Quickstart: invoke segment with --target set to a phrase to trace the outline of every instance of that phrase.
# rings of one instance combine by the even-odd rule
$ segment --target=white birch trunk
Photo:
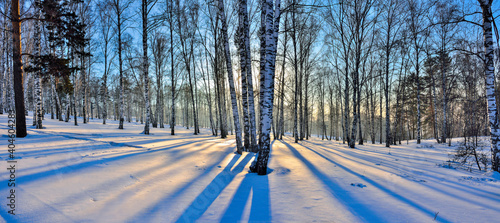
[[[245,7],[244,14],[244,19],[243,28],[244,40],[246,56],[246,64],[247,70],[246,74],[248,97],[248,109],[249,125],[249,129],[251,148],[252,151],[257,151],[257,144],[256,127],[255,112],[254,93],[253,89],[252,68],[251,61],[250,38],[250,28],[248,14]]]
[[[234,126],[236,134],[236,139],[237,153],[242,155],[243,147],[242,149],[241,134],[240,121],[238,111],[238,107],[235,88],[234,85],[234,80],[232,70],[231,56],[229,48],[229,41],[227,31],[227,27],[225,14],[224,9],[224,4],[223,0],[219,0],[218,6],[219,8],[218,13],[220,19],[222,23],[222,32],[224,44],[224,51],[226,60],[226,64],[228,79],[230,90],[233,118]]]
[[[244,151],[251,151],[250,132],[249,107],[249,103],[248,99],[249,89],[247,77],[247,73],[252,71],[247,70],[252,68],[247,66],[247,58],[248,54],[246,44],[246,36],[248,25],[247,4],[247,0],[239,0],[238,16],[239,22],[239,30],[238,34],[240,35],[239,40],[239,45],[240,63],[241,71],[242,93],[242,97],[244,128]]]
[[[34,118],[35,116],[34,122],[36,129],[42,129],[42,86],[41,79],[40,75],[42,74],[40,72],[37,68],[37,70],[34,74],[34,81],[35,101]],[[36,19],[35,23],[34,46],[34,52],[37,57],[39,57],[41,52],[40,46],[41,38],[40,21]],[[39,7],[36,7],[36,16],[40,19],[41,12]],[[37,0],[35,4],[38,5],[40,4],[39,0]],[[39,68],[39,66],[36,67]]]
[[[267,166],[270,150],[270,135],[273,111],[273,100],[275,69],[276,51],[277,49],[276,44],[278,36],[280,9],[280,0],[276,0],[276,7],[273,11],[273,4],[272,0],[264,0],[262,13],[265,13],[265,66],[263,91],[263,101],[261,101],[261,134],[259,138],[259,149],[255,171],[260,175],[267,175]]]
[[[488,112],[488,117],[489,123],[491,147],[492,163],[492,170],[499,172],[500,158],[499,143],[500,145],[500,129],[498,116],[497,111],[495,92],[495,88],[494,57],[493,36],[492,27],[493,17],[491,7],[493,0],[478,0],[482,9],[483,21],[483,29],[485,61],[485,76]]]
[[[147,51],[148,53],[147,38],[148,26],[147,22],[148,16],[148,9],[147,0],[142,0],[142,18],[143,34],[142,38],[143,46],[143,67],[144,89],[144,94],[146,113],[146,117],[144,130],[144,134],[149,135],[149,129],[150,115],[151,111],[149,99],[149,84],[148,67],[149,65]]]

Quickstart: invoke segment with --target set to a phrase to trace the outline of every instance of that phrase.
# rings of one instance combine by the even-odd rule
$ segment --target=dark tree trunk
[[[23,70],[21,56],[22,51],[21,38],[21,30],[20,9],[19,0],[12,0],[11,5],[11,19],[12,23],[13,57],[13,67],[14,83],[15,103],[16,125],[16,137],[22,138],[27,136],[26,123],[25,110],[24,93],[23,74]]]

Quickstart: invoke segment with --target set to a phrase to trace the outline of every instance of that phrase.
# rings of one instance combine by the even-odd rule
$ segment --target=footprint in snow
[[[273,172],[277,175],[286,175],[290,173],[291,171],[290,169],[282,167],[278,167],[273,170],[271,171]]]
[[[362,188],[367,187],[367,186],[361,183],[351,183],[351,186],[356,186]]]
[[[130,175],[130,178],[136,181],[141,181],[139,179],[132,175]]]
[[[196,166],[194,167],[198,170],[206,170],[206,167],[204,166]]]

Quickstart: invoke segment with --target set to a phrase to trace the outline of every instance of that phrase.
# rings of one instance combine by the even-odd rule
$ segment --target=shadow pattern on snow
[[[435,213],[420,205],[400,195],[395,193],[365,176],[358,173],[332,160],[307,146],[301,144],[302,147],[312,152],[333,164],[341,168],[345,171],[362,179],[369,183],[371,185],[390,195],[404,203],[414,207],[424,213],[428,215],[430,219],[434,218]],[[340,199],[346,201],[355,201],[355,199],[344,192],[341,196],[334,194],[334,191],[340,191],[344,190],[330,180],[329,181],[329,177],[320,172],[316,167],[304,158],[297,150],[287,143],[283,141],[286,146],[309,167],[311,171],[315,173],[331,190],[332,194]],[[366,222],[384,222],[384,219],[379,216],[368,208],[363,206],[356,202],[352,202],[350,206],[351,210],[358,216],[362,216]],[[450,221],[439,217],[439,222],[452,222]]]
[[[224,213],[221,222],[240,222],[245,220],[242,218],[246,203],[250,197],[250,193],[252,190],[252,197],[250,214],[248,222],[271,222],[272,220],[270,204],[269,185],[268,175],[259,176],[255,173],[248,173],[242,181],[228,207]]]
[[[337,183],[331,180],[329,176],[326,175],[319,170],[299,152],[294,147],[287,143],[283,140],[280,140],[290,151],[310,169],[323,183],[325,185],[329,188],[329,192],[336,198],[340,201],[345,203],[346,208],[352,213],[358,217],[360,217],[365,222],[385,222],[384,218],[373,211],[367,206],[363,205],[354,197],[349,195],[349,192],[345,190]]]
[[[243,159],[231,170],[231,169],[237,162],[241,155],[235,155],[229,163],[210,183],[193,201],[189,206],[180,216],[175,222],[193,222],[200,218],[206,211],[215,200],[222,192],[232,181],[237,174],[243,171],[245,167],[250,161],[254,156],[248,152]]]
[[[307,141],[300,144],[305,148],[310,150],[330,162],[346,170],[347,168],[333,161],[317,151],[312,149],[304,144],[311,144],[324,151],[347,160],[363,165],[368,165],[369,160],[377,155],[370,156],[362,153],[376,153],[371,151],[363,151],[360,153],[356,153],[357,159],[352,156],[354,154],[348,154],[339,150],[332,149],[320,144]],[[429,170],[426,171],[433,173],[424,175],[428,181],[430,177],[437,183],[445,185],[451,189],[467,191],[468,192],[484,199],[488,199],[495,202],[495,199],[490,192],[469,186],[460,184],[456,182],[450,181],[444,182],[440,176],[442,173]],[[499,211],[500,209],[478,202],[466,196],[461,196],[460,194],[450,193],[450,191],[441,189],[427,184],[419,184],[422,186],[448,196],[463,200],[482,207],[483,208]],[[398,170],[403,173],[399,173],[378,167],[369,167],[375,169],[396,175],[408,180],[405,176],[403,172],[408,172],[407,174],[414,172],[418,172],[417,169],[409,167],[407,163],[405,167],[400,163],[396,164],[388,162],[384,162],[384,166],[388,167],[392,170]],[[379,184],[373,185],[380,189],[384,189],[383,191],[389,194],[396,194]],[[434,216],[433,212],[422,207],[418,210],[420,210],[430,216]],[[409,201],[409,200],[399,195],[398,195],[397,199],[404,201]],[[405,163],[411,161],[411,159],[404,159]],[[443,219],[440,215],[437,219]],[[369,179],[368,181],[375,182]],[[494,195],[499,196],[498,194],[492,194]],[[352,150],[347,150],[351,152]]]

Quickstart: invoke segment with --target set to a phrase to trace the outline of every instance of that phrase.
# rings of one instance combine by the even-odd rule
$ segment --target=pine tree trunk
[[[23,82],[23,75],[21,53],[22,53],[21,36],[20,3],[19,5],[19,0],[12,0],[11,7],[12,34],[13,48],[13,67],[14,85],[13,83],[15,101],[16,127],[16,137],[23,138],[27,135],[26,124],[25,110]]]

